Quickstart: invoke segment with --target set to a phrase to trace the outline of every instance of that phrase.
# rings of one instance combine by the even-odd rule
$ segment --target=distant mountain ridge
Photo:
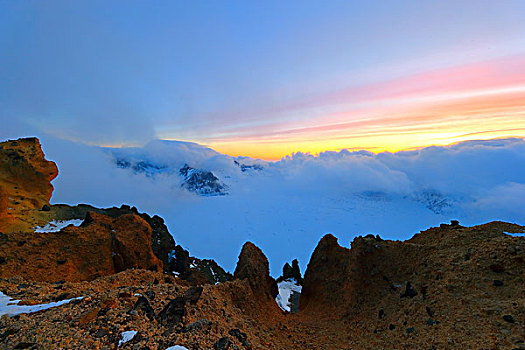
[[[239,168],[242,173],[249,173],[263,170],[264,166],[260,164],[245,164],[241,161],[247,158],[236,158],[224,155],[204,146],[189,142],[156,140],[149,143],[142,148],[108,149],[112,156],[117,168],[132,170],[134,174],[143,174],[147,177],[153,178],[159,175],[164,174],[175,177],[180,183],[180,187],[201,196],[222,196],[228,194],[228,186],[212,171],[199,166],[206,166],[209,159],[219,159],[223,164],[227,163],[232,164]]]

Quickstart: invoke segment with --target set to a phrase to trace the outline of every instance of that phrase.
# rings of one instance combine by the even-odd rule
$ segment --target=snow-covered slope
[[[279,307],[284,311],[288,312],[292,311],[292,301],[289,299],[295,294],[300,294],[302,289],[301,285],[300,285],[293,279],[288,279],[278,283],[278,289],[279,293],[276,297],[275,300]]]
[[[163,141],[157,140],[150,143],[143,148],[107,149],[117,167],[127,169],[135,174],[142,174],[147,177],[154,178],[160,175],[168,175],[174,183],[187,190],[201,196],[218,196],[228,194],[228,187],[213,172],[220,174],[225,178],[229,178],[240,169],[241,173],[249,173],[263,170],[263,166],[251,160],[249,164],[245,164],[241,158],[235,159],[218,153],[208,148],[197,144],[175,141]]]
[[[236,260],[236,252],[246,240],[251,240],[269,254],[272,275],[279,275],[283,263],[297,257],[303,270],[316,243],[327,232],[334,233],[346,247],[356,235],[373,233],[389,239],[406,239],[421,230],[455,218],[468,226],[497,219],[525,224],[525,140],[516,139],[468,142],[446,147],[431,147],[415,151],[374,154],[364,151],[324,152],[317,156],[298,153],[276,162],[268,162],[244,157],[234,158],[193,143],[166,141],[155,141],[142,148],[99,148],[43,138],[42,143],[47,156],[58,163],[60,176],[54,181],[55,191],[51,202],[75,204],[85,202],[98,206],[110,206],[125,203],[135,205],[142,211],[163,216],[178,243],[189,249],[195,256],[215,259],[228,270],[232,270]]]

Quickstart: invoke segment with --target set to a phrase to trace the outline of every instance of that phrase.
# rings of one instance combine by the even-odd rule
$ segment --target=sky
[[[13,1],[0,0],[0,135],[2,139],[33,135],[45,135],[89,145],[108,146],[141,146],[155,139],[192,141],[209,146],[222,153],[274,160],[297,151],[316,153],[328,150],[363,149],[375,152],[392,151],[478,139],[525,137],[525,2],[519,0],[361,1]]]

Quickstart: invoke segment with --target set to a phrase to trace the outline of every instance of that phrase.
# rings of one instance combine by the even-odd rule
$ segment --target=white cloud
[[[246,240],[255,241],[270,258],[272,273],[278,275],[284,262],[297,257],[304,268],[319,238],[327,232],[332,232],[340,238],[341,244],[348,245],[355,235],[373,232],[390,239],[407,239],[418,231],[451,219],[459,219],[463,224],[471,225],[494,220],[503,220],[525,224],[525,214],[521,209],[525,204],[525,140],[517,139],[467,142],[445,147],[432,147],[407,152],[374,154],[367,152],[324,152],[317,156],[298,153],[277,162],[266,162],[247,158],[233,158],[196,144],[176,142],[153,142],[142,148],[114,150],[116,155],[166,166],[168,170],[152,177],[117,167],[111,153],[106,149],[91,147],[43,136],[42,143],[47,157],[58,162],[60,176],[54,181],[55,191],[52,199],[54,203],[88,203],[98,206],[130,204],[144,211],[164,217],[177,242],[189,248],[192,254],[215,259],[231,271],[237,259],[237,251]],[[181,188],[178,170],[185,163],[196,168],[209,170],[229,186],[229,196],[201,198]],[[244,172],[234,163],[235,159],[241,163],[262,165],[265,170]]]
[[[496,186],[486,191],[482,191],[482,193],[475,198],[472,208],[487,213],[491,213],[503,220],[510,221],[518,221],[523,224],[525,220],[523,210],[525,202],[525,183],[519,183],[511,182]]]

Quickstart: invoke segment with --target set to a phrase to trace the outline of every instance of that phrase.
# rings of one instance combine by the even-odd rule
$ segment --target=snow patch
[[[176,346],[172,346],[166,349],[167,350],[189,350],[186,347],[178,345],[174,345]]]
[[[133,339],[138,332],[139,331],[130,330],[132,331],[125,331],[121,333],[122,338],[119,342],[118,346],[120,347],[123,344]]]
[[[0,317],[4,315],[12,316],[25,313],[32,313],[66,304],[74,300],[79,300],[84,298],[80,297],[62,300],[61,301],[41,304],[33,305],[17,305],[21,300],[16,300],[0,292]]]
[[[301,293],[302,287],[298,285],[295,279],[289,279],[278,283],[278,287],[279,293],[275,299],[279,307],[284,311],[291,312],[291,304],[289,299],[293,292]]]
[[[62,221],[58,220],[54,220],[50,222],[44,226],[38,226],[35,228],[35,232],[38,233],[44,233],[57,232],[70,225],[73,225],[78,227],[84,221],[80,219],[73,219],[71,220],[64,220]]]

